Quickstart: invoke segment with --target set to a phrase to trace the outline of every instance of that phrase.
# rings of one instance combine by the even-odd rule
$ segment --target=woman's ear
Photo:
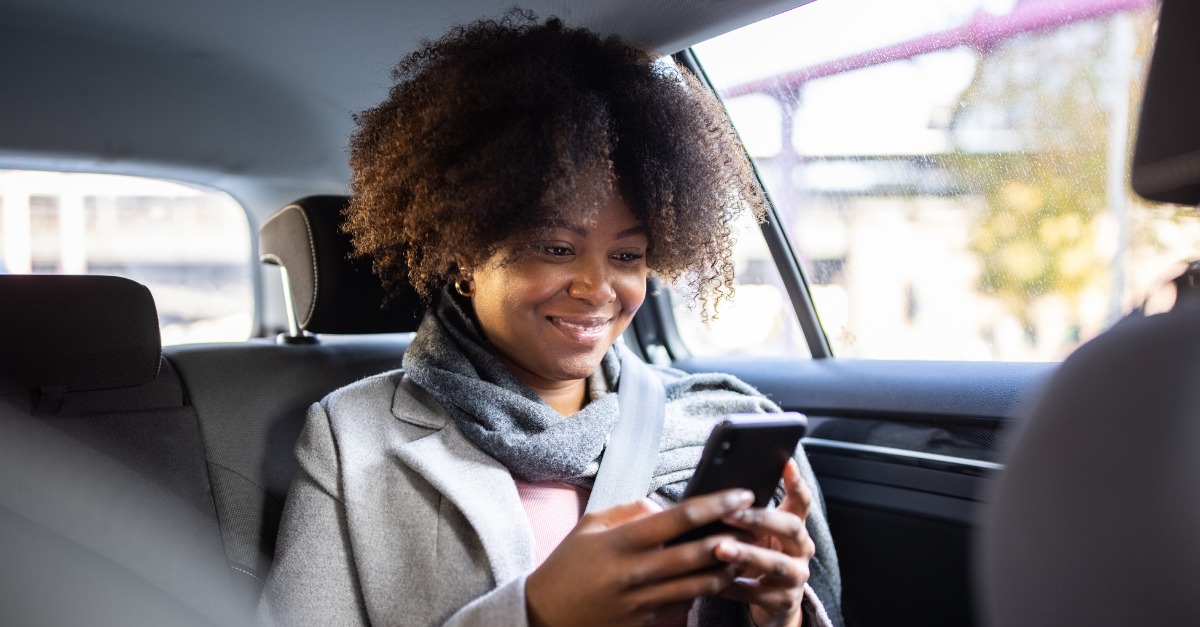
[[[453,283],[454,288],[457,293],[464,297],[469,298],[474,295],[474,291],[473,272],[460,261],[455,261],[455,271]]]

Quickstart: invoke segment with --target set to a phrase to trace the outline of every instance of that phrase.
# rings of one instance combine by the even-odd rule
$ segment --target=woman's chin
[[[608,347],[602,350],[598,349],[571,355],[557,355],[550,359],[532,360],[501,356],[501,359],[517,377],[535,389],[544,386],[553,386],[557,384],[577,382],[587,378],[597,371]]]
[[[565,381],[572,381],[586,378],[590,376],[598,370],[601,362],[606,351],[599,351],[595,354],[591,354],[561,361],[557,364],[555,369],[558,373],[555,378]]]

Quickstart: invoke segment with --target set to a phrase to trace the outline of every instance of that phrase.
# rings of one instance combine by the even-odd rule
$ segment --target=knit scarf
[[[620,364],[616,351],[610,348],[588,381],[590,402],[576,414],[564,418],[504,366],[474,322],[469,301],[445,290],[437,296],[402,361],[407,375],[444,405],[468,440],[506,466],[515,477],[528,482],[563,481],[591,489],[609,434],[618,419],[617,394],[611,393],[619,388]],[[651,482],[651,497],[662,504],[678,501],[698,461],[704,443],[714,424],[728,413],[776,412],[780,409],[749,386],[732,376],[716,374],[691,375],[670,368],[653,368],[665,385],[667,406],[660,451]]]

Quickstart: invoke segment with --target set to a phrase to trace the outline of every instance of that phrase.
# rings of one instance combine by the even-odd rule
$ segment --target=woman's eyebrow
[[[568,222],[564,220],[553,220],[549,224],[550,228],[562,228],[573,232],[581,236],[587,237],[588,229],[581,225]],[[640,224],[621,231],[615,235],[614,239],[621,239],[635,235],[647,234],[648,232],[645,226]]]
[[[624,230],[618,233],[615,237],[615,239],[621,239],[635,235],[646,235],[648,232],[645,226],[641,224]]]

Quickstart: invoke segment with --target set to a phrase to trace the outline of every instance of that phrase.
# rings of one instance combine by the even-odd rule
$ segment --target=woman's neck
[[[559,386],[545,387],[531,387],[550,407],[563,416],[570,416],[581,410],[587,402],[587,389],[586,378]]]
[[[522,368],[516,363],[502,355],[497,355],[501,362],[520,380],[533,391],[554,410],[564,416],[569,416],[581,411],[588,401],[588,378],[569,380],[554,380],[538,377],[532,373]]]

